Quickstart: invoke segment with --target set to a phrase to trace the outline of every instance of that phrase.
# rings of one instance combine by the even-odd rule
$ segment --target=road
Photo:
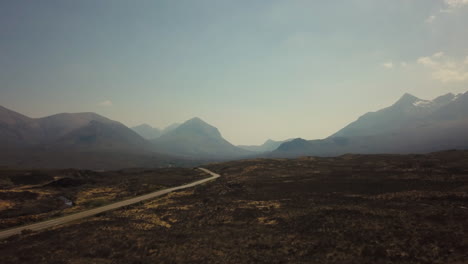
[[[150,199],[161,196],[168,193],[178,190],[189,188],[202,184],[220,177],[220,175],[208,170],[203,168],[198,168],[201,170],[211,175],[211,177],[193,182],[188,184],[183,185],[162,190],[129,199],[104,206],[73,214],[62,217],[49,220],[6,230],[0,231],[0,239],[4,239],[11,236],[16,234],[20,234],[24,230],[28,230],[37,231],[60,225],[81,219],[101,213],[123,207],[141,202]]]

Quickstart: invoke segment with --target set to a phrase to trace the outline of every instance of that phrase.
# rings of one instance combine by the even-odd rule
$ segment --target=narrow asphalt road
[[[8,237],[16,234],[20,234],[24,230],[28,230],[37,231],[49,228],[55,226],[64,224],[73,221],[81,219],[101,213],[137,203],[146,200],[161,196],[174,191],[193,187],[215,179],[221,176],[220,175],[208,170],[203,168],[198,168],[201,170],[211,175],[211,177],[183,185],[162,190],[151,193],[115,203],[100,207],[81,212],[74,214],[37,223],[19,227],[0,231],[0,239],[4,239]]]

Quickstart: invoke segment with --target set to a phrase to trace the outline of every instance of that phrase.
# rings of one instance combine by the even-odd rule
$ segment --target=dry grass
[[[150,170],[142,169],[123,170],[112,172],[97,172],[77,170],[37,170],[33,171],[11,170],[0,170],[0,184],[5,183],[0,190],[0,229],[35,222],[53,217],[74,213],[91,208],[102,206],[117,201],[194,181],[208,176],[198,170],[174,168],[176,169],[154,169]],[[75,204],[71,207],[67,206],[59,197],[65,197]]]
[[[0,211],[3,210],[9,209],[14,207],[15,205],[15,203],[11,201],[7,200],[0,200]]]
[[[427,155],[350,155],[334,158],[307,158],[292,160],[252,160],[215,164],[207,167],[223,176],[215,181],[195,187],[189,191],[177,192],[149,202],[110,212],[67,226],[35,234],[24,234],[0,244],[1,263],[69,263],[71,259],[80,263],[99,263],[105,260],[114,263],[338,263],[369,264],[466,263],[468,248],[468,199],[466,190],[468,186],[468,152],[449,152]]]

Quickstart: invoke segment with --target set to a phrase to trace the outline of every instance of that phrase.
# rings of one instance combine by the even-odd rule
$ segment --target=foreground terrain
[[[25,233],[0,242],[1,263],[466,263],[468,246],[468,152],[450,151],[425,155],[346,155],[336,158],[262,159],[213,164],[206,167],[223,176],[216,181],[187,190],[176,192],[152,201],[102,214],[98,216],[39,233]]]
[[[101,172],[86,170],[16,170],[6,169],[0,170],[0,229],[41,221],[49,218],[61,216],[108,204],[114,202],[163,189],[187,183],[207,177],[201,171],[190,169],[131,169],[107,172]]]

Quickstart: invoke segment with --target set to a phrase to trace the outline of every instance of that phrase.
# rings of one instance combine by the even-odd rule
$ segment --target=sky
[[[6,1],[0,1],[0,105],[32,117],[40,117],[63,112],[95,112],[130,126],[146,123],[159,128],[197,116],[218,128],[224,137],[233,144],[260,144],[269,138],[279,140],[298,137],[312,139],[327,137],[365,113],[389,106],[407,92],[423,99],[431,99],[442,94],[468,92],[468,0],[329,0],[325,1],[293,0],[160,0],[79,0]]]

